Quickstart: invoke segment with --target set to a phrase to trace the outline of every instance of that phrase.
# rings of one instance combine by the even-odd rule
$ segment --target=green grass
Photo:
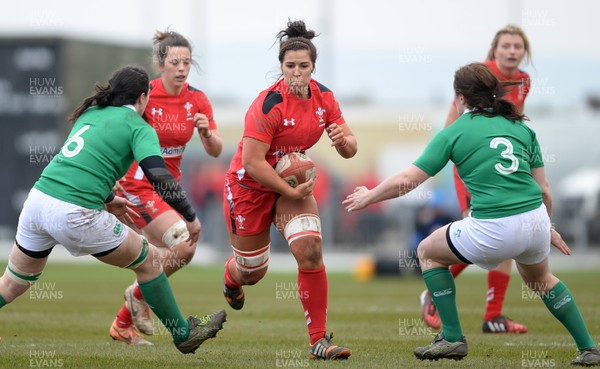
[[[538,298],[534,301],[522,293],[520,280],[515,275],[511,282],[504,310],[511,318],[528,325],[530,332],[524,335],[484,335],[480,332],[485,300],[486,274],[465,274],[458,279],[458,304],[464,331],[470,343],[469,356],[462,361],[419,362],[412,354],[413,347],[430,343],[429,331],[419,321],[418,297],[425,285],[420,277],[382,278],[359,283],[350,274],[330,274],[328,329],[336,334],[333,341],[353,349],[353,354],[347,362],[310,361],[306,359],[308,339],[301,306],[293,291],[296,281],[296,275],[270,273],[256,286],[246,287],[246,305],[242,311],[232,311],[227,305],[228,321],[216,339],[209,340],[193,355],[182,355],[174,347],[163,329],[149,339],[156,347],[128,347],[109,338],[108,329],[122,303],[122,291],[133,279],[133,273],[97,263],[89,264],[61,264],[50,261],[40,282],[40,287],[0,310],[0,368],[62,367],[67,368],[268,368],[283,367],[345,368],[454,367],[469,368],[566,367],[576,354],[575,345],[566,331],[550,314]],[[222,294],[222,268],[200,268],[191,266],[182,270],[170,279],[183,315],[201,315],[226,307]],[[595,340],[599,339],[600,325],[598,288],[590,288],[600,277],[600,271],[557,273],[571,288]]]

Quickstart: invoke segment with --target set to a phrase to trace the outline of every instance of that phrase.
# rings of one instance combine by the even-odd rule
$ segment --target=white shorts
[[[128,228],[124,225],[112,214],[103,210],[89,209],[59,200],[36,189],[32,188],[24,204],[19,220],[16,237],[17,243],[26,250],[36,252],[42,252],[50,249],[57,244],[61,244],[74,256],[87,255],[101,253],[116,248],[124,241],[128,233]]]
[[[542,204],[539,208],[523,213],[502,218],[488,219],[477,219],[470,216],[461,220],[451,223],[447,230],[446,238],[451,249],[460,260],[474,264],[491,271],[506,259],[513,259],[520,263],[528,265],[540,263],[549,255],[551,245],[550,241],[551,225],[545,205]]]

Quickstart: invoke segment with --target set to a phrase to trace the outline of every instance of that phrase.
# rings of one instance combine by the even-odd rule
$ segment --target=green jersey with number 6
[[[466,112],[452,124],[436,134],[422,154],[413,164],[432,176],[439,172],[450,160],[455,163],[459,174],[472,196],[471,205],[472,217],[482,219],[488,219],[504,217],[521,213],[538,208],[542,202],[541,189],[531,174],[531,168],[541,167],[544,165],[538,142],[534,131],[520,121],[511,121],[499,116],[490,118]]]
[[[148,124],[132,109],[126,106],[114,107],[110,106],[104,108],[92,107],[86,110],[76,121],[67,140],[60,151],[47,166],[34,186],[38,190],[63,201],[91,209],[103,209],[103,204],[115,183],[119,179],[127,172],[134,159],[139,162],[150,156],[161,156],[158,138],[154,129]]]

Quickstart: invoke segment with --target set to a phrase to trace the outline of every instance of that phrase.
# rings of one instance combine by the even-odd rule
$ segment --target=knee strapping
[[[232,246],[234,256],[236,263],[236,267],[242,272],[251,272],[259,270],[267,267],[269,263],[270,247],[270,242],[268,245],[260,249],[252,251],[241,251]]]
[[[149,251],[149,246],[147,241],[145,237],[141,236],[142,242],[142,246],[138,255],[135,260],[128,265],[127,264],[126,268],[134,270],[138,267],[147,259]]]
[[[174,224],[163,234],[162,241],[171,249],[180,243],[188,239],[190,235],[187,229],[186,224],[182,219]]]
[[[36,273],[32,273],[24,272],[15,267],[9,259],[9,261],[6,270],[6,272],[11,279],[12,279],[17,283],[21,285],[25,285],[29,286],[33,284],[38,280],[42,273],[43,272]]]
[[[306,213],[308,214],[300,214],[291,219],[286,225],[284,229],[284,235],[289,245],[294,241],[300,238],[307,236],[315,236],[321,239],[321,229],[320,218],[316,215]]]

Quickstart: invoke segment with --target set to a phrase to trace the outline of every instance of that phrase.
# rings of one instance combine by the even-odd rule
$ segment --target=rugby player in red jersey
[[[531,59],[531,51],[528,39],[524,31],[520,27],[513,25],[508,25],[497,32],[492,42],[487,58],[484,63],[501,82],[519,82],[519,84],[508,87],[508,93],[502,97],[513,103],[519,113],[523,113],[525,99],[529,93],[531,80],[527,73],[518,68],[524,58]],[[488,271],[488,285],[486,309],[482,329],[484,333],[525,333],[529,330],[525,325],[517,323],[502,314],[502,310],[505,294],[509,283],[513,260],[509,259],[500,264],[496,269]],[[421,294],[420,300],[424,322],[429,326],[435,329],[440,329],[440,318],[436,308],[427,290]],[[463,217],[467,217],[470,211],[470,204],[471,196],[454,166],[454,180],[459,206]],[[459,116],[454,102],[446,121],[446,127],[453,123]],[[455,264],[450,267],[451,272],[454,277],[458,276],[469,264]]]
[[[180,167],[182,156],[187,144],[197,131],[206,152],[213,157],[218,157],[222,150],[222,142],[213,118],[212,106],[205,94],[189,85],[186,81],[193,63],[190,42],[178,32],[168,31],[157,32],[154,37],[154,61],[160,69],[162,76],[150,82],[151,97],[144,113],[145,120],[157,131],[163,157],[168,170],[179,183],[182,175]],[[148,240],[158,248],[165,273],[169,276],[189,263],[195,254],[196,243],[187,242],[186,221],[165,201],[156,195],[156,188],[148,181],[138,163],[134,162],[120,183],[123,188],[123,195],[137,206],[136,211],[140,217],[134,218],[135,225]],[[153,334],[153,324],[148,306],[144,301],[138,285],[134,283],[125,290],[125,302],[111,326],[110,334],[113,339],[126,342],[131,345],[152,345],[149,341],[144,340],[139,331],[148,335]]]
[[[310,77],[315,68],[317,52],[311,40],[315,35],[314,31],[308,30],[303,21],[289,21],[286,29],[279,33],[279,58],[283,78],[261,93],[247,111],[243,136],[227,172],[224,193],[224,215],[229,229],[233,255],[225,264],[224,281],[224,295],[231,307],[240,310],[244,303],[243,285],[254,285],[265,276],[269,262],[270,228],[272,222],[286,239],[298,265],[298,295],[302,304],[310,338],[309,357],[328,360],[345,359],[352,353],[349,349],[335,345],[326,331],[328,284],[322,253],[321,229],[318,208],[313,194],[316,178],[292,188],[273,168],[280,157],[289,152],[303,152],[315,145],[326,131],[332,146],[342,158],[351,158],[357,153],[357,141],[344,119],[333,92]]]

